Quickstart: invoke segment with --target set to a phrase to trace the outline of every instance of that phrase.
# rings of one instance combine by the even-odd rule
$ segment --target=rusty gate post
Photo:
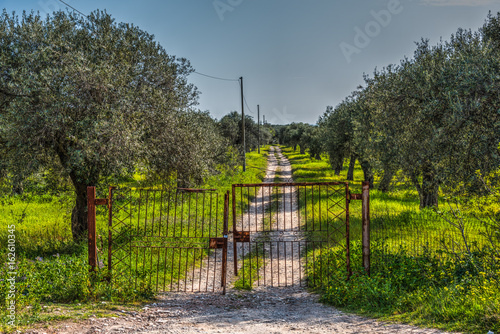
[[[367,274],[370,275],[370,221],[369,198],[369,182],[365,180],[362,184],[362,248],[363,266]]]
[[[88,260],[91,267],[91,271],[95,271],[97,264],[97,257],[96,234],[96,209],[95,205],[96,191],[95,187],[89,186],[87,189],[87,204],[88,216],[87,220],[88,226]]]

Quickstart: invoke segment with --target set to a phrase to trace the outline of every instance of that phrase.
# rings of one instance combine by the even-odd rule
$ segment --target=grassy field
[[[74,199],[71,193],[57,195],[30,194],[0,198],[0,216],[2,220],[0,227],[0,244],[5,245],[9,239],[9,226],[15,226],[16,316],[16,323],[21,329],[31,324],[59,319],[87,317],[92,314],[107,314],[119,306],[132,308],[153,297],[157,282],[174,282],[184,276],[183,270],[170,270],[161,266],[149,266],[153,263],[166,263],[166,257],[173,258],[184,267],[196,266],[208,253],[202,251],[164,254],[159,252],[132,257],[131,270],[125,272],[110,285],[106,282],[107,273],[105,268],[100,269],[95,278],[89,272],[87,262],[87,243],[74,243],[71,236],[70,215]],[[263,180],[267,163],[268,148],[263,148],[260,155],[255,152],[247,153],[247,171],[243,173],[240,166],[239,170],[223,170],[205,182],[203,189],[216,189],[214,196],[219,198],[210,204],[205,203],[205,210],[213,209],[213,218],[208,214],[202,215],[208,217],[203,226],[196,226],[197,216],[201,216],[202,197],[196,203],[192,199],[167,197],[168,191],[163,192],[164,197],[160,199],[162,192],[151,187],[147,190],[142,190],[142,206],[141,211],[136,207],[141,180],[140,176],[118,186],[131,188],[132,203],[133,233],[136,237],[154,235],[174,238],[191,233],[198,233],[189,242],[204,242],[207,235],[221,232],[224,193],[231,189],[231,183],[257,183]],[[8,251],[6,247],[0,251],[0,262],[7,265],[0,267],[0,329],[7,332],[16,329],[8,324],[7,296],[9,289]],[[97,206],[98,256],[102,267],[107,261],[107,209]],[[126,241],[120,237],[121,226],[116,226],[114,233],[114,248],[119,249]],[[167,220],[173,221],[174,215],[184,223],[167,231]],[[106,186],[102,186],[96,197],[106,197]],[[117,218],[124,218],[125,212],[117,212]],[[116,207],[121,204],[117,196]],[[183,203],[182,212],[178,207]]]
[[[362,274],[361,259],[360,201],[351,201],[351,261],[354,274],[349,281],[334,279],[345,275],[345,266],[342,262],[345,252],[341,247],[333,247],[321,250],[315,261],[316,268],[308,267],[309,281],[330,281],[329,287],[319,290],[323,301],[349,311],[393,321],[399,321],[449,330],[475,333],[500,332],[500,260],[498,250],[499,241],[498,236],[488,240],[490,230],[486,227],[485,220],[489,218],[477,211],[474,216],[463,213],[464,208],[446,205],[442,195],[440,210],[419,210],[418,193],[400,177],[394,183],[390,192],[384,194],[376,189],[370,189],[372,277]],[[291,162],[295,181],[324,182],[346,180],[347,165],[340,175],[336,176],[325,158],[321,160],[311,159],[308,154],[300,154],[287,147],[282,147],[283,152]],[[354,179],[350,184],[351,193],[359,193],[363,174],[360,166],[356,165]]]

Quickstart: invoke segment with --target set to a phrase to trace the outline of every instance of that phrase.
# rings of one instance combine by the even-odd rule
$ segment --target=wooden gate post
[[[370,276],[370,221],[369,198],[369,182],[365,180],[362,184],[362,230],[362,260],[365,271]]]
[[[88,260],[91,267],[91,271],[95,271],[97,264],[97,256],[96,233],[96,209],[95,205],[96,189],[92,186],[87,187],[87,192],[88,224]]]

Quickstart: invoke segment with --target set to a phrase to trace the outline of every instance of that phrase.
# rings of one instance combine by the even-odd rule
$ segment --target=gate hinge
[[[209,244],[209,248],[212,249],[216,249],[223,248],[224,246],[224,244],[225,238],[221,237],[223,238],[210,238]]]
[[[250,231],[235,231],[233,234],[234,241],[237,242],[250,242]]]

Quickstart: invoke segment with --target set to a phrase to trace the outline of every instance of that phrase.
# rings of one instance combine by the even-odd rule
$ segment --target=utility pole
[[[244,104],[243,85],[243,77],[240,77],[241,87],[241,99],[242,119],[242,126],[243,146],[243,172],[247,171],[246,170],[246,148],[245,129],[245,123]]]
[[[258,154],[260,154],[260,107],[261,106],[257,105],[258,115]]]

